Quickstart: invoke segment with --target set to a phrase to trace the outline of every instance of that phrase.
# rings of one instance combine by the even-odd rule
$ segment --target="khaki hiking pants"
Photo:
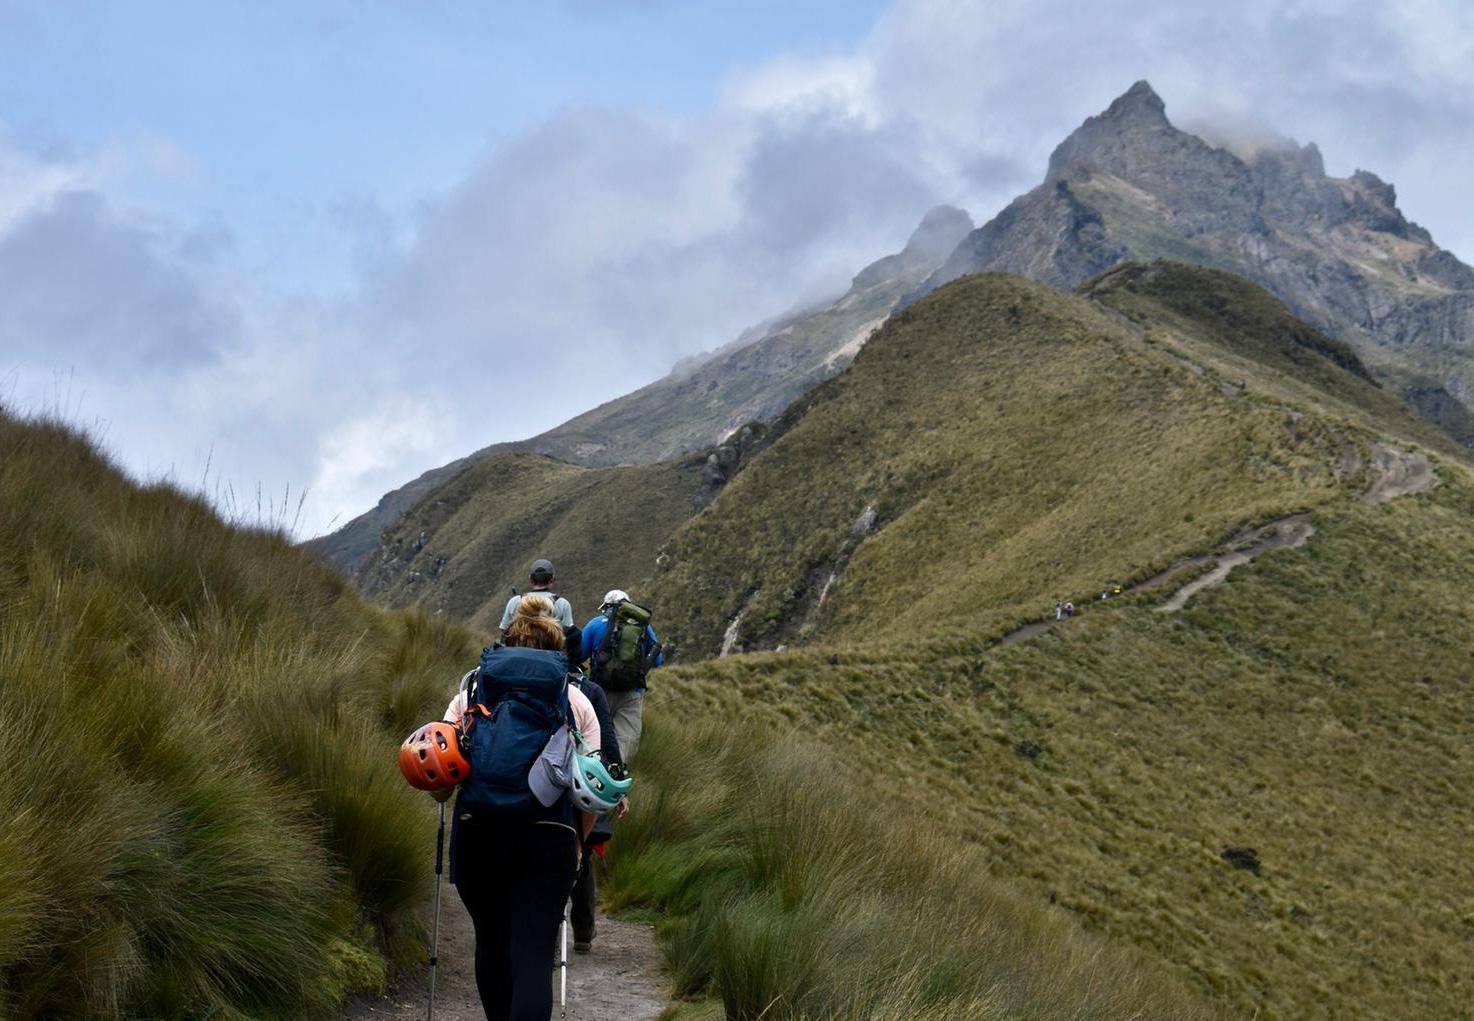
[[[622,757],[627,764],[633,760],[640,739],[642,727],[641,719],[644,690],[623,692],[606,691],[609,712],[614,723],[616,735]]]

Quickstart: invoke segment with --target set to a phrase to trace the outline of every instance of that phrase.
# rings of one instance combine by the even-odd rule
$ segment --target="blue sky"
[[[934,0],[571,0],[523,4],[320,0],[266,3],[0,1],[0,399],[23,410],[53,410],[92,427],[132,472],[239,495],[237,509],[307,491],[303,533],[352,517],[409,477],[491,443],[530,436],[663,375],[679,358],[724,344],[753,323],[842,289],[856,270],[897,248],[932,204],[954,203],[982,222],[1041,179],[1050,150],[1140,77],[1153,82],[1175,124],[1317,141],[1333,175],[1366,167],[1396,185],[1402,209],[1467,261],[1474,256],[1474,209],[1467,183],[1474,156],[1474,6],[1458,0]]]
[[[734,66],[759,63],[777,51],[820,56],[856,44],[886,5],[875,0],[828,0],[800,5],[767,0],[730,4],[646,0],[483,4],[373,0],[319,3],[0,2],[0,115],[18,142],[37,148],[153,147],[151,166],[126,173],[117,185],[119,197],[229,229],[249,267],[283,288],[337,287],[352,283],[353,211],[375,206],[394,223],[424,197],[455,185],[479,156],[563,107],[595,105],[692,112],[713,106],[721,78]]]

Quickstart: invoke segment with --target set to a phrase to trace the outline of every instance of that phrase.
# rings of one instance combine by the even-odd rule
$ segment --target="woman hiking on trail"
[[[548,1021],[553,1001],[548,969],[566,901],[578,875],[583,844],[595,817],[578,811],[562,790],[532,790],[536,797],[513,804],[499,803],[503,795],[471,791],[468,779],[454,808],[449,875],[473,922],[475,933],[475,977],[487,1021]],[[521,599],[505,636],[505,647],[492,647],[483,653],[477,682],[459,693],[446,709],[446,721],[500,727],[486,707],[496,707],[501,719],[524,708],[525,685],[548,683],[566,702],[569,720],[591,747],[599,747],[602,733],[592,705],[582,691],[567,685],[563,630],[547,597],[527,595]],[[498,677],[515,675],[522,686],[497,707],[495,690]],[[472,778],[483,769],[473,742]]]

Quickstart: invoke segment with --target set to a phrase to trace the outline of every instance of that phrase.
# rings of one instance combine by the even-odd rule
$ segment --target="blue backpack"
[[[545,650],[492,646],[484,650],[468,690],[466,734],[469,746],[470,775],[460,786],[456,804],[457,814],[504,822],[571,821],[571,810],[565,797],[550,807],[543,807],[528,785],[527,775],[554,732],[568,721],[570,712],[567,685],[567,661],[563,653]]]

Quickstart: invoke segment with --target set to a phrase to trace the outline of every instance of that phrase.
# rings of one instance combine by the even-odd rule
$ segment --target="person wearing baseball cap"
[[[521,594],[514,594],[507,603],[500,624],[501,631],[505,635],[512,622],[523,594],[539,594],[551,599],[553,606],[553,615],[565,629],[572,628],[574,624],[573,610],[568,600],[558,595],[554,589],[556,576],[553,564],[548,559],[538,558],[531,564],[529,578],[532,587],[528,592]]]

